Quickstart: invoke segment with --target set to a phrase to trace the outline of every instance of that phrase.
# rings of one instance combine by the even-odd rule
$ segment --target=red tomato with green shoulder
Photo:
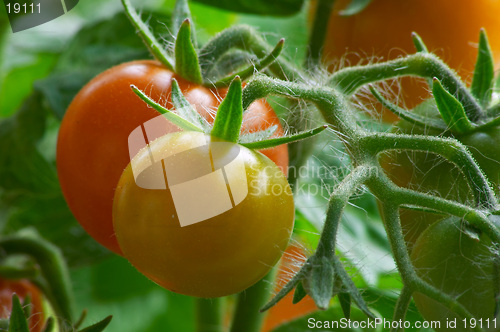
[[[0,279],[0,319],[8,319],[10,316],[12,308],[12,298],[13,294],[17,294],[21,302],[28,297],[30,298],[30,316],[28,321],[30,332],[41,332],[44,325],[45,318],[44,313],[42,299],[42,294],[40,290],[30,282],[27,280],[10,280]]]
[[[173,108],[170,98],[172,79],[176,78],[183,93],[189,102],[196,107],[197,111],[209,120],[213,121],[213,113],[225,95],[226,89],[214,90],[186,81],[154,60],[144,60],[125,63],[114,67],[100,74],[83,87],[71,103],[61,124],[57,146],[57,170],[62,190],[69,207],[78,221],[89,234],[101,244],[117,254],[122,253],[115,236],[112,223],[112,208],[115,189],[122,173],[130,161],[128,142],[128,136],[137,127],[160,114],[148,106],[134,94],[129,85],[133,84],[169,109]],[[283,131],[278,118],[270,106],[263,99],[253,103],[245,114],[242,131],[253,132],[279,125],[275,135],[281,135]],[[288,165],[288,152],[286,146],[279,146],[262,152],[285,171]],[[180,130],[173,125],[169,125],[168,131],[173,132]]]

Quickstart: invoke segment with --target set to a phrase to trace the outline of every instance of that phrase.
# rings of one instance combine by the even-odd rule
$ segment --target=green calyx
[[[206,46],[200,50],[200,55],[198,55],[195,31],[187,0],[177,0],[173,14],[171,31],[176,34],[173,51],[168,51],[158,41],[131,5],[129,0],[122,0],[126,14],[152,55],[168,69],[175,71],[177,75],[191,82],[209,87],[227,87],[238,75],[243,81],[255,73],[263,70],[270,66],[272,71],[290,75],[285,69],[291,67],[287,62],[277,59],[283,49],[284,39],[280,40],[274,48],[270,47],[258,34],[254,29],[235,27],[225,30],[208,42]],[[207,53],[206,47],[211,48],[216,47],[219,51],[218,56],[208,64],[206,60]],[[216,71],[212,70],[222,58],[227,62],[231,63],[236,66],[218,66],[224,69]],[[241,52],[234,52],[238,49],[248,56],[241,58]],[[279,65],[273,66],[276,61]]]
[[[243,120],[244,109],[242,99],[242,86],[241,79],[237,76],[230,85],[226,96],[219,106],[214,121],[212,125],[196,111],[194,107],[186,100],[179,87],[177,81],[173,78],[172,85],[172,101],[176,110],[169,110],[157,103],[136,87],[131,85],[132,89],[137,96],[179,128],[186,131],[193,131],[202,132],[226,141],[240,144],[251,149],[265,149],[305,139],[317,135],[328,127],[325,125],[306,131],[281,137],[272,137],[277,129],[276,125],[260,131],[245,134],[240,136]]]

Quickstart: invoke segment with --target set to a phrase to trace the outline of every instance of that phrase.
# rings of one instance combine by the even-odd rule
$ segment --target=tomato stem
[[[251,27],[244,25],[240,25],[231,27],[223,31],[209,41],[199,52],[199,61],[201,68],[203,77],[206,77],[207,75],[221,57],[230,50],[235,48],[250,52],[259,57],[263,57],[268,54],[272,53],[272,49],[268,43]],[[303,78],[304,74],[291,63],[287,60],[283,59],[283,57],[279,57],[276,61],[269,65],[269,69],[278,77],[284,79],[296,79]],[[206,83],[210,86],[212,84]]]
[[[430,79],[437,77],[441,82],[446,90],[453,93],[462,104],[469,119],[474,123],[484,117],[484,112],[480,105],[461,80],[445,63],[432,53],[417,53],[402,58],[382,63],[373,64],[368,66],[355,66],[346,68],[333,74],[328,81],[328,85],[334,87],[338,90],[346,94],[353,94],[357,89],[366,84],[397,77],[408,76],[416,76]]]
[[[265,277],[249,288],[237,295],[238,297],[230,332],[260,332],[266,315],[258,310],[269,300],[270,289],[275,276],[275,271],[273,268]]]
[[[316,3],[316,7],[314,10],[313,26],[308,38],[309,44],[307,50],[306,62],[306,66],[317,66],[321,59],[321,54],[323,49],[327,31],[328,31],[328,25],[332,10],[336,0],[318,0]],[[311,4],[314,2],[310,2]]]
[[[145,45],[154,57],[160,62],[168,69],[173,70],[174,68],[171,61],[169,56],[164,49],[158,42],[151,31],[149,29],[143,22],[137,13],[133,8],[129,0],[122,0],[123,5],[127,16],[134,27],[136,28],[139,35],[143,41]]]
[[[223,298],[210,298],[212,299],[196,298],[196,332],[220,332],[224,331],[224,325],[223,318],[225,299]]]

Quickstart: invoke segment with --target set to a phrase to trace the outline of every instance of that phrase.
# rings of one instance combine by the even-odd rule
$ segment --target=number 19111
[[[20,13],[27,14],[31,13],[32,14],[36,12],[36,9],[39,14],[41,13],[41,5],[40,3],[36,4],[36,5],[32,3],[28,5],[29,4],[23,3],[25,4],[14,3],[11,7],[11,3],[7,3],[6,5],[8,14],[13,13],[17,14]]]

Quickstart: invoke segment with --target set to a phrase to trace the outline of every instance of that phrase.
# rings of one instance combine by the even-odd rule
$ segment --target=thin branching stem
[[[329,80],[328,85],[334,87],[343,93],[350,94],[354,93],[357,89],[366,84],[403,76],[415,76],[430,79],[435,77],[439,79],[445,89],[455,96],[462,104],[469,119],[474,122],[484,117],[484,112],[477,101],[457,75],[441,60],[435,55],[431,53],[417,53],[405,57],[394,60],[367,66],[356,66],[344,69],[333,74]]]

